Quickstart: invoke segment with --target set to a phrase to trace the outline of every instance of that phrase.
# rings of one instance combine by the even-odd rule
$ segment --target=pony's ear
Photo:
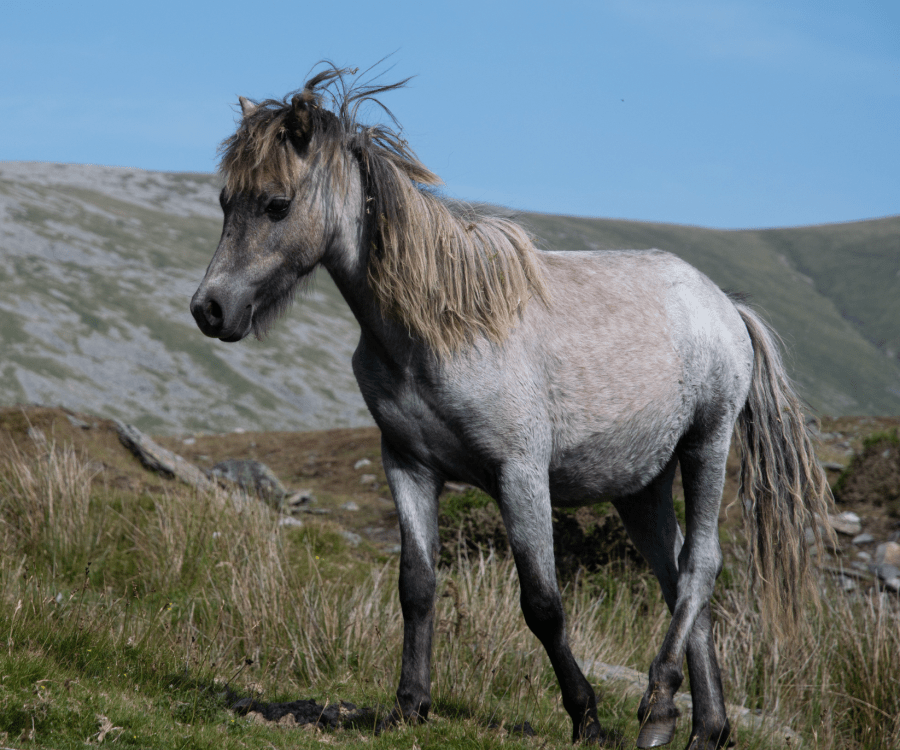
[[[245,118],[253,114],[257,110],[258,106],[245,97],[241,96],[240,95],[239,100],[242,112],[242,116]]]

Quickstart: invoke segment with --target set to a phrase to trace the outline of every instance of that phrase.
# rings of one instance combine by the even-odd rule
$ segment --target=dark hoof
[[[676,723],[676,717],[657,719],[650,719],[642,724],[636,744],[638,748],[650,748],[663,746],[671,742],[675,735]]]

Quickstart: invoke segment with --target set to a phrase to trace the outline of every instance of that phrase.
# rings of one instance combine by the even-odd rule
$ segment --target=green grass
[[[391,706],[398,676],[402,625],[396,588],[397,560],[364,547],[349,549],[336,527],[309,520],[302,529],[283,527],[265,504],[177,490],[137,495],[106,487],[94,471],[70,451],[52,446],[35,460],[12,454],[0,467],[0,669],[0,745],[68,749],[102,742],[144,748],[245,748],[318,747],[323,743],[366,748],[427,748],[569,747],[570,723],[560,704],[559,688],[542,647],[524,625],[514,564],[504,557],[464,552],[439,570],[433,669],[433,717],[428,723],[373,736],[370,724],[333,731],[280,727],[228,711],[236,695],[266,701],[314,699],[321,704],[347,701],[385,713]],[[900,704],[900,636],[896,601],[830,596],[822,614],[811,613],[811,633],[777,644],[758,620],[740,554],[735,552],[714,602],[720,659],[729,702],[776,711],[779,720],[804,734],[810,747],[895,748],[900,732],[895,707]],[[647,669],[669,622],[655,581],[633,566],[611,565],[564,588],[570,642],[577,658]],[[635,737],[637,699],[613,682],[598,684],[603,724]],[[763,748],[778,746],[766,733],[739,728],[740,747]],[[510,735],[509,728],[527,721],[537,732],[537,738]],[[676,747],[686,744],[690,720],[680,720]],[[484,498],[471,497],[457,504],[478,505]]]
[[[863,451],[874,447],[878,447],[883,444],[888,445],[900,445],[900,433],[897,428],[887,431],[879,431],[867,436],[863,440]]]

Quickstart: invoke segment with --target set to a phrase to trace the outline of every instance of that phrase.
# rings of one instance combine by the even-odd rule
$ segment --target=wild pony
[[[669,253],[657,251],[552,252],[536,250],[528,233],[514,221],[443,199],[430,187],[439,183],[392,126],[362,124],[356,119],[360,104],[401,86],[347,83],[354,72],[329,66],[283,100],[240,101],[243,121],[222,147],[224,229],[217,249],[190,306],[202,333],[229,342],[264,333],[318,265],[328,270],[362,328],[352,366],[363,396],[382,433],[383,464],[398,513],[402,539],[399,586],[404,622],[401,675],[395,707],[381,728],[403,720],[425,719],[429,711],[439,496],[446,480],[467,482],[489,493],[499,504],[520,579],[523,616],[550,656],[573,727],[573,741],[613,740],[598,723],[595,694],[570,652],[554,565],[551,505],[572,506],[610,500],[656,575],[673,618],[649,673],[649,686],[639,708],[639,748],[671,742],[678,713],[672,697],[681,683],[685,652],[693,698],[691,748],[722,747],[731,735],[712,635],[709,600],[722,563],[717,527],[729,443],[735,430],[743,452],[741,490],[764,615],[775,622],[795,620],[810,578],[803,529],[827,511],[828,489],[813,453],[800,405],[784,370],[774,332],[740,298],[726,295],[702,273]],[[685,492],[686,527],[683,534],[673,511],[672,484],[679,464]]]

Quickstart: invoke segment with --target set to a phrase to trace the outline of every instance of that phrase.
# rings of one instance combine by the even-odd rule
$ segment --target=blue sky
[[[422,160],[444,178],[448,195],[528,210],[726,227],[791,226],[900,214],[900,4],[895,1],[630,0],[540,3],[343,1],[291,2],[47,2],[35,1],[5,8],[0,35],[0,159],[107,164],[176,171],[214,171],[217,144],[234,129],[236,96],[279,97],[302,84],[314,63],[324,57],[342,65],[367,67],[392,52],[385,81],[415,75],[408,88],[386,98]]]

